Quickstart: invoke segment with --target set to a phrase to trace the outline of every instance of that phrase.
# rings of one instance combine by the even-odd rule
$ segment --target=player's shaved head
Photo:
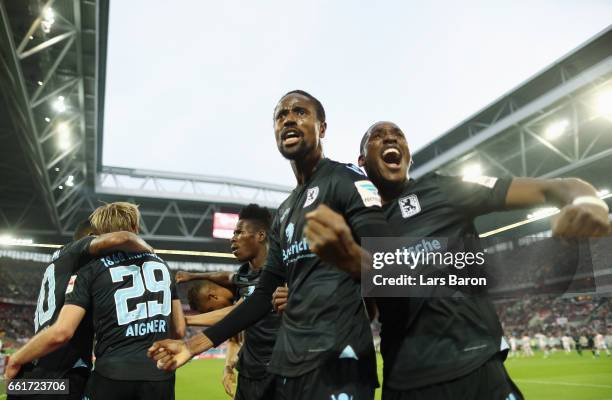
[[[189,289],[187,295],[190,308],[195,311],[202,313],[208,312],[229,306],[232,304],[233,294],[230,290],[209,280],[201,280]]]

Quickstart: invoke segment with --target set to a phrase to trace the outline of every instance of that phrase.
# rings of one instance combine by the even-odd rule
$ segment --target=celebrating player
[[[380,199],[376,190],[356,166],[337,163],[323,157],[321,142],[326,133],[325,111],[319,101],[308,93],[294,90],[282,97],[274,111],[274,128],[278,149],[284,157],[290,160],[298,185],[278,209],[271,231],[268,257],[255,292],[220,323],[184,343],[179,341],[163,341],[155,344],[150,350],[150,355],[158,360],[161,368],[172,369],[182,365],[194,355],[220,343],[259,320],[270,312],[272,294],[276,288],[288,282],[289,296],[268,370],[275,375],[275,398],[308,399],[348,398],[356,400],[373,398],[374,389],[377,383],[375,356],[369,323],[360,293],[359,273],[352,275],[340,269],[349,269],[362,254],[362,250],[355,242],[339,251],[326,252],[333,249],[318,248],[319,253],[325,254],[326,263],[311,251],[312,242],[305,240],[304,230],[313,210],[323,203],[335,210],[349,222],[344,237],[382,236],[389,230],[380,209]],[[310,229],[319,228],[316,222]]]
[[[230,242],[232,253],[242,264],[236,273],[224,272],[199,274],[179,272],[183,281],[195,279],[210,279],[216,283],[210,282],[203,287],[197,286],[197,295],[190,292],[190,303],[200,311],[221,309],[217,312],[186,317],[187,324],[207,326],[213,325],[227,315],[234,307],[221,308],[230,305],[232,301],[247,298],[252,294],[261,275],[263,265],[266,259],[271,218],[268,210],[255,204],[250,204],[242,209],[239,214],[239,219]],[[266,371],[271,358],[272,352],[280,322],[279,315],[271,311],[264,318],[247,328],[244,333],[244,342],[240,351],[236,367],[239,372],[235,400],[265,399],[269,398],[267,393],[273,382],[273,376]],[[235,340],[230,342],[230,348],[227,355],[223,381],[226,392],[233,396],[231,384],[234,380],[234,364],[232,355],[236,347]]]
[[[494,211],[518,208],[530,208],[550,204],[561,207],[561,212],[553,224],[553,234],[564,237],[586,237],[606,234],[610,230],[607,205],[596,196],[596,191],[591,185],[576,179],[545,180],[541,179],[476,177],[472,178],[450,177],[437,174],[429,174],[417,180],[407,178],[411,158],[405,135],[398,126],[390,122],[378,122],[370,127],[361,140],[359,162],[381,194],[384,212],[392,230],[402,236],[412,238],[477,236],[474,220],[477,216]],[[483,296],[471,296],[464,298],[383,298],[378,301],[381,324],[381,350],[384,362],[383,398],[390,400],[421,398],[449,398],[494,399],[521,398],[520,393],[505,371],[503,363],[507,346],[502,338],[502,329],[490,300]],[[347,228],[327,214],[320,222],[319,232],[308,238],[309,241],[338,242],[334,237]],[[344,264],[359,268],[357,262]]]
[[[136,235],[127,231],[104,234],[96,237],[92,236],[93,229],[88,219],[79,224],[73,236],[74,240],[53,254],[51,264],[45,269],[34,317],[35,332],[40,334],[30,341],[35,343],[48,338],[54,350],[45,356],[33,354],[33,343],[29,343],[10,357],[10,361],[6,368],[5,379],[69,379],[69,394],[63,398],[81,400],[92,365],[93,329],[91,312],[87,314],[71,335],[64,331],[60,324],[55,324],[64,304],[65,293],[73,288],[77,272],[95,257],[115,251],[142,252],[151,252],[152,248]],[[43,400],[49,396],[37,395],[31,398]],[[26,399],[31,397],[18,396],[14,399]],[[13,399],[14,395],[9,395],[7,399]]]
[[[71,338],[88,311],[92,313],[96,342],[94,351],[96,358],[95,368],[87,384],[85,396],[91,400],[120,398],[141,399],[174,399],[174,374],[159,370],[146,356],[146,349],[156,340],[184,335],[185,323],[180,304],[167,265],[151,251],[132,253],[119,252],[94,260],[78,271],[76,278],[67,288],[65,302],[55,323],[48,329],[35,336],[22,357],[26,361],[42,356],[57,348]],[[90,217],[94,232],[101,234],[123,230],[138,234],[140,215],[136,206],[129,203],[118,202],[99,207]]]

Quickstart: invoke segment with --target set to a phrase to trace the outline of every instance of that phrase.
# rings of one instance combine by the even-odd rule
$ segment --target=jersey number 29
[[[120,266],[109,269],[111,275],[112,281],[116,283],[123,281],[125,276],[131,276],[133,281],[133,286],[116,290],[114,296],[115,300],[118,324],[123,325],[128,324],[136,320],[144,319],[160,315],[168,316],[171,311],[171,304],[170,275],[166,266],[160,262],[152,261],[143,262],[142,269],[139,265]],[[157,301],[149,301],[137,303],[133,310],[128,310],[128,300],[142,297],[146,292],[163,292],[163,299],[161,304]],[[161,272],[162,279],[158,281],[155,276],[156,270]]]

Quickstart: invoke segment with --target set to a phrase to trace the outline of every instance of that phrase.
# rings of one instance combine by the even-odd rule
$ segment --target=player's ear
[[[263,243],[265,243],[267,238],[266,239],[266,235],[265,231],[259,231],[258,230],[257,237],[258,242]]]
[[[319,138],[323,138],[325,137],[325,133],[327,128],[327,123],[324,121],[319,123]]]
[[[358,166],[360,167],[364,167],[365,165],[365,158],[363,154],[360,154],[358,158]]]

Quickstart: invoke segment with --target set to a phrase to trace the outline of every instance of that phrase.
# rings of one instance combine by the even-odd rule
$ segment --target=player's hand
[[[191,280],[191,275],[189,272],[183,271],[178,271],[175,276],[175,279],[176,283],[186,282]]]
[[[553,217],[551,222],[553,235],[565,238],[583,238],[603,236],[612,234],[612,229],[605,208],[592,204],[580,204],[576,205],[568,205],[562,208],[559,214]]]
[[[156,342],[148,349],[148,357],[151,358],[157,362],[157,368],[163,370],[170,371],[175,370],[189,361],[193,356],[186,343],[181,340],[175,340],[168,339]]]
[[[280,286],[274,291],[272,298],[272,302],[273,308],[278,314],[282,313],[285,309],[287,304],[288,298],[288,286]]]
[[[21,368],[21,364],[18,364],[14,362],[10,357],[8,363],[6,366],[4,374],[5,383],[8,384],[11,380],[15,378],[19,372]]]
[[[332,210],[325,205],[320,205],[313,211],[306,214],[306,224],[304,231],[310,250],[316,254],[323,260],[342,269],[346,269],[351,265],[359,264],[360,252],[355,250],[359,248],[353,238],[350,229],[343,216]]]
[[[234,390],[236,383],[236,376],[233,368],[229,366],[225,366],[223,376],[222,383],[224,387],[225,391],[229,396],[233,398],[234,396]]]

